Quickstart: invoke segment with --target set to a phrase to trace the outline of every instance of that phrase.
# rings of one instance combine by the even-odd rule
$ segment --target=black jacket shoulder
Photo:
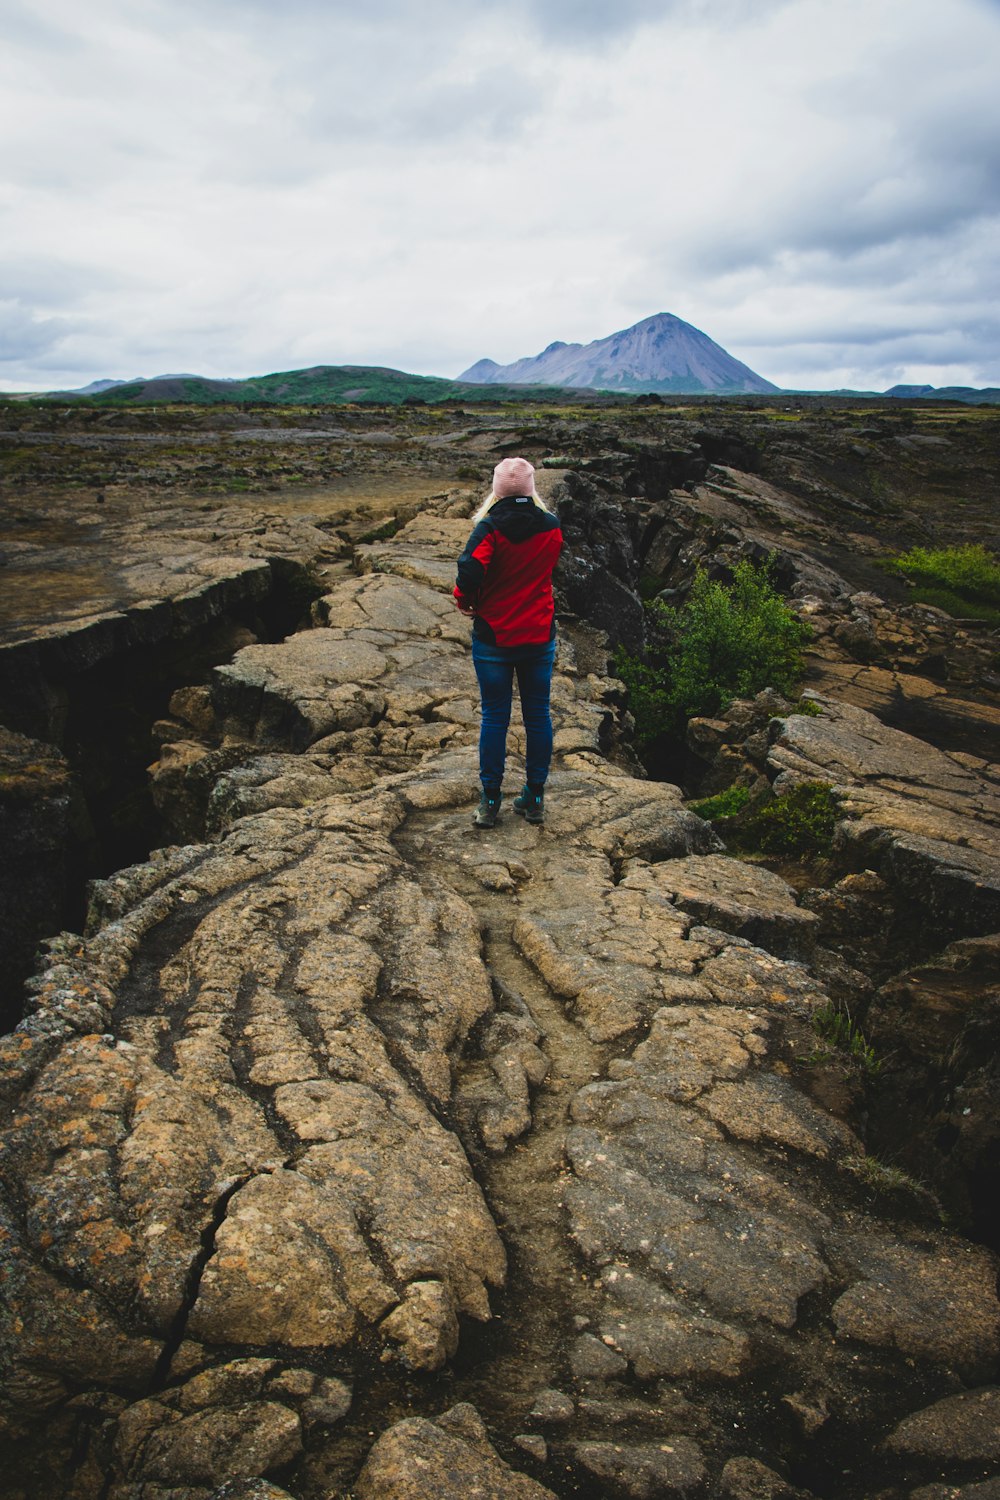
[[[558,529],[560,523],[556,516],[534,504],[530,498],[506,497],[492,507],[487,518],[505,537],[514,542],[525,540],[544,531]]]

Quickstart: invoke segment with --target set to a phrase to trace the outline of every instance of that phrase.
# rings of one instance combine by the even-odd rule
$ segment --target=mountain
[[[658,313],[632,326],[585,345],[556,341],[535,357],[525,357],[503,367],[488,359],[480,360],[457,378],[462,381],[519,384],[525,383],[593,388],[614,391],[690,394],[772,393],[779,389],[730,355],[703,332],[670,313]]]
[[[128,383],[127,381],[111,379],[98,379],[83,387],[56,391],[46,393],[55,396],[89,396],[101,394],[108,390]]]

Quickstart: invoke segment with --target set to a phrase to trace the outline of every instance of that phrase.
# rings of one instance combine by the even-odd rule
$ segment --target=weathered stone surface
[[[34,1201],[23,1250],[93,1291],[60,1295],[144,1310],[149,1337],[131,1342],[155,1359],[157,1337],[176,1315],[203,1232],[220,1216],[189,1324],[193,1336],[224,1344],[341,1346],[396,1305],[410,1282],[445,1281],[455,1310],[486,1317],[486,1286],[503,1281],[504,1254],[461,1149],[420,1098],[444,1103],[451,1091],[449,1052],[491,1008],[475,920],[457,898],[410,885],[384,833],[402,813],[392,797],[355,812],[331,798],[312,830],[303,814],[271,815],[272,867],[268,874],[267,838],[248,843],[246,827],[210,855],[196,851],[188,868],[152,887],[126,919],[97,933],[75,973],[125,976],[144,933],[213,894],[159,974],[156,990],[126,987],[117,1004],[118,1041],[72,1037],[41,1069],[4,1144],[5,1163]],[[108,1358],[81,1323],[71,1369]],[[22,1338],[8,1346],[16,1368],[32,1370],[40,1357],[36,1343]],[[297,915],[288,881],[290,861],[311,903]],[[273,1090],[273,1124],[255,1101],[254,1089]],[[233,1030],[230,996],[244,995],[239,1027]],[[417,1091],[398,1074],[392,1056],[410,1072]]]
[[[720,1475],[721,1494],[728,1500],[802,1500],[808,1493],[791,1485],[777,1473],[758,1460],[746,1456],[728,1460]]]
[[[631,1030],[674,994],[677,980],[694,974],[697,960],[711,951],[687,939],[692,920],[676,910],[659,886],[657,869],[635,868],[616,886],[607,861],[651,849],[661,841],[676,841],[677,853],[708,843],[715,835],[703,836],[701,820],[675,821],[676,789],[615,782],[594,790],[605,821],[592,823],[586,814],[597,811],[586,788],[569,781],[559,813],[559,823],[585,847],[549,875],[549,891],[534,886],[541,899],[532,913],[519,916],[514,926],[514,941],[555,992],[573,1004],[573,1011],[594,1041],[606,1041]],[[586,853],[586,845],[598,845],[593,854]]]
[[[678,907],[701,922],[745,938],[775,954],[800,957],[811,948],[818,922],[814,914],[798,906],[793,889],[773,872],[719,854],[690,857],[671,861],[667,869],[657,874],[659,887]]]
[[[387,540],[361,545],[355,549],[355,564],[359,572],[388,573],[435,588],[450,595],[455,582],[454,560],[462,550],[471,530],[471,521],[466,518],[421,514],[416,516]]]
[[[358,1500],[423,1500],[431,1494],[443,1500],[466,1500],[470,1494],[486,1500],[551,1500],[552,1492],[504,1464],[490,1444],[486,1430],[474,1408],[464,1404],[453,1408],[435,1423],[418,1417],[398,1422],[381,1437],[370,1452],[354,1489]]]
[[[142,1432],[142,1469],[152,1483],[177,1487],[219,1483],[223,1478],[256,1476],[259,1471],[281,1467],[296,1457],[302,1446],[298,1418],[287,1408],[274,1402],[252,1402],[232,1409],[198,1412],[163,1424],[151,1434]],[[124,1421],[120,1424],[121,1446],[119,1461],[127,1472],[138,1455],[129,1447],[130,1428]],[[140,1415],[138,1407],[130,1410],[138,1426]]]
[[[996,853],[1000,815],[1000,786],[995,771],[974,769],[960,759],[884,725],[862,710],[824,698],[822,715],[785,718],[767,759],[777,776],[776,787],[802,780],[824,780],[843,796],[845,817],[837,832],[889,882],[958,932],[988,932],[1000,927],[1000,859]]]
[[[574,1402],[566,1393],[552,1389],[544,1389],[538,1393],[529,1413],[529,1417],[544,1424],[562,1424],[571,1420],[575,1412]]]
[[[1000,1500],[1000,1476],[982,1482],[958,1485],[938,1484],[925,1485],[910,1491],[908,1500]]]
[[[381,1324],[382,1332],[402,1345],[406,1362],[411,1368],[432,1370],[439,1369],[456,1352],[459,1342],[459,1325],[454,1304],[446,1287],[439,1281],[412,1282],[407,1286],[403,1300]]]
[[[987,1250],[928,1234],[916,1243],[863,1244],[850,1237],[831,1239],[837,1259],[859,1279],[833,1305],[832,1316],[839,1334],[863,1343],[895,1348],[918,1360],[944,1361],[972,1378],[990,1371],[1000,1345],[1000,1310],[989,1307],[988,1296],[995,1286],[996,1260]]]
[[[886,1440],[887,1447],[893,1451],[940,1461],[1000,1464],[1000,1387],[983,1387],[946,1398],[903,1419]]]
[[[179,1491],[205,1497],[218,1485],[228,1493],[267,1500],[271,1490],[284,1494],[263,1477],[290,1464],[302,1451],[301,1399],[317,1382],[310,1372],[282,1370],[274,1359],[240,1359],[205,1370],[182,1384],[128,1406],[118,1417],[114,1456],[115,1481],[109,1491],[114,1500],[130,1500],[136,1493],[167,1497]]]
[[[606,1442],[589,1442],[574,1444],[571,1450],[573,1458],[586,1473],[609,1489],[607,1493],[632,1497],[636,1500],[653,1500],[657,1497],[682,1496],[699,1486],[705,1477],[705,1467],[700,1449],[691,1439],[681,1436],[659,1444],[622,1444]]]
[[[616,1494],[791,1494],[775,1472],[745,1455],[747,1412],[755,1412],[755,1441],[810,1446],[820,1468],[843,1442],[878,1461],[899,1490],[929,1473],[921,1459],[877,1449],[906,1389],[913,1405],[989,1372],[999,1346],[992,1258],[920,1219],[919,1205],[896,1224],[844,1162],[862,1156],[854,1093],[834,1102],[800,1060],[816,1048],[812,1021],[844,979],[812,946],[810,928],[839,939],[858,900],[900,889],[893,870],[799,905],[784,884],[721,859],[718,839],[669,786],[646,782],[601,755],[621,691],[605,678],[607,654],[572,626],[563,633],[554,685],[556,762],[544,829],[504,814],[489,838],[469,835],[476,777],[477,698],[464,622],[448,601],[453,556],[468,527],[469,496],[363,552],[364,575],[332,583],[308,630],[277,646],[246,645],[207,693],[174,694],[158,776],[179,808],[188,793],[215,839],[171,849],[96,886],[87,938],[54,942],[30,1018],[0,1045],[4,1179],[15,1188],[2,1259],[11,1274],[4,1351],[9,1431],[52,1448],[52,1473],[78,1469],[74,1500],[207,1500],[219,1487],[262,1498],[279,1482],[293,1496],[549,1493],[503,1465],[468,1407],[431,1422],[445,1364],[456,1395],[474,1392],[502,1436],[581,1487]],[[573,502],[588,578],[635,579],[643,546],[690,566],[716,545],[677,518],[704,503],[726,527],[751,503],[797,527],[806,512],[759,481],[715,473],[701,497],[623,505],[600,486],[628,471],[642,496],[693,459],[678,452],[655,459],[601,454]],[[741,725],[737,709],[715,737],[760,776],[787,705],[772,698]],[[954,756],[934,766],[941,815],[965,816],[967,787],[990,782],[986,767]],[[828,573],[812,577],[834,644],[837,624],[878,615]],[[468,1340],[467,1318],[486,1320],[507,1268],[498,1227],[512,1249],[511,1334]],[[874,736],[879,795],[908,793]],[[377,1392],[410,1418],[380,1437]],[[809,552],[799,538],[780,563],[804,584]],[[510,778],[519,776],[524,735],[513,728]],[[865,782],[840,741],[845,785]],[[359,1479],[355,1472],[366,1433],[377,1439]],[[719,566],[747,554],[735,540]]]

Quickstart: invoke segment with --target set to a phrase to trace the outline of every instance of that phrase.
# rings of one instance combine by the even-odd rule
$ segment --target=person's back
[[[534,489],[534,468],[523,458],[505,459],[495,468],[493,490],[474,518],[473,531],[457,563],[456,607],[473,618],[473,658],[481,691],[480,776],[484,792],[474,822],[480,827],[494,827],[499,812],[514,675],[517,679],[526,733],[527,782],[513,806],[531,822],[543,822],[543,791],[551,761],[552,735],[549,696],[555,649],[555,618],[551,579],[563,543],[558,519],[548,511]]]
[[[459,588],[463,596],[476,598],[473,632],[480,639],[505,647],[544,643],[554,638],[555,628],[551,576],[562,547],[562,534],[557,518],[534,503],[531,497],[511,496],[500,498],[476,526],[458,563]]]

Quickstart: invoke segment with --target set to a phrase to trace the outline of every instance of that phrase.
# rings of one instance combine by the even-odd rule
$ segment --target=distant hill
[[[360,403],[401,404],[405,401],[438,402],[452,400],[471,403],[540,398],[548,401],[579,400],[580,391],[558,390],[542,384],[537,387],[469,384],[442,378],[421,376],[383,367],[343,365],[314,367],[251,377],[244,380],[214,379],[191,374],[167,375],[125,382],[95,382],[80,392],[49,392],[52,397],[81,399],[95,405],[116,406],[186,403],[202,405],[238,404],[319,405]]]
[[[959,386],[937,388],[930,385],[896,385],[883,393],[888,397],[907,400],[927,399],[964,402],[968,404],[1000,404],[1000,388],[975,388]]]
[[[537,356],[522,358],[504,367],[489,359],[480,360],[457,378],[463,381],[516,384],[529,383],[636,393],[713,394],[774,393],[778,388],[737,360],[703,332],[670,313],[659,313],[625,329],[585,345],[555,341]]]

